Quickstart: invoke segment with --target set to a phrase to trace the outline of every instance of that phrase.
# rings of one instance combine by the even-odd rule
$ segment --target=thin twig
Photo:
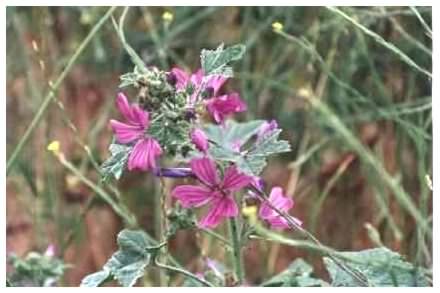
[[[315,243],[318,247],[325,247],[320,241],[309,232],[303,228],[295,221],[294,221],[290,215],[274,206],[267,198],[268,198],[264,191],[254,188],[252,188],[256,195],[273,210],[279,215],[285,219],[286,219],[289,227],[290,228],[295,231],[295,230],[299,231],[308,238]],[[327,256],[333,260],[335,264],[350,275],[356,280],[363,286],[369,286],[368,282],[366,278],[363,274],[348,267],[337,259],[332,252],[328,252]]]

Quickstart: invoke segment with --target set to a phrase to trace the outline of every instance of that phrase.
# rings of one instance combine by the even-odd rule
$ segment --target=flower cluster
[[[172,196],[180,202],[183,208],[195,208],[207,206],[207,212],[198,224],[202,227],[211,228],[215,227],[225,219],[236,217],[240,209],[234,194],[249,187],[264,194],[264,185],[260,177],[242,172],[234,162],[217,162],[210,154],[210,141],[203,129],[204,114],[208,113],[216,124],[226,127],[225,120],[229,115],[247,110],[245,103],[237,92],[225,93],[221,90],[228,79],[222,75],[205,75],[202,68],[191,74],[175,66],[170,72],[163,74],[159,72],[151,75],[160,77],[152,82],[154,91],[148,92],[148,77],[143,77],[142,82],[145,86],[144,93],[138,104],[129,102],[127,98],[122,92],[117,95],[116,105],[124,121],[110,120],[116,143],[129,147],[126,165],[128,170],[150,171],[157,176],[178,177],[194,177],[198,183],[191,185],[179,185],[172,190]],[[287,228],[287,220],[280,216],[271,206],[288,213],[293,206],[293,200],[283,195],[281,187],[274,187],[266,201],[261,202],[259,213],[260,218],[276,229]],[[182,145],[189,144],[193,151],[188,160],[189,168],[183,167],[161,168],[159,161],[160,155],[173,155],[167,144],[169,132],[174,135],[172,141]],[[254,132],[254,140],[256,144],[261,143],[278,129],[277,121],[264,121]],[[227,146],[239,155],[246,140],[239,137]],[[165,75],[167,85],[161,87],[159,83],[164,81]],[[155,102],[148,101],[148,97]],[[300,226],[300,221],[295,219]]]
[[[206,109],[217,123],[223,123],[227,115],[246,111],[247,107],[240,97],[240,95],[236,92],[220,95],[220,91],[223,85],[226,83],[227,79],[219,75],[213,75],[205,76],[201,68],[191,75],[179,68],[175,67],[171,71],[175,78],[176,82],[176,89],[179,91],[183,91],[189,93],[187,101],[187,105],[190,107],[194,107],[202,102],[205,105]]]
[[[128,169],[131,170],[138,169],[146,171],[156,167],[156,158],[162,154],[162,150],[157,140],[148,135],[147,131],[150,123],[149,118],[149,113],[143,110],[137,105],[130,105],[126,97],[123,93],[119,93],[116,102],[118,109],[125,119],[125,123],[115,120],[111,120],[110,123],[118,143],[125,144],[134,143],[134,147],[130,154],[128,162]]]

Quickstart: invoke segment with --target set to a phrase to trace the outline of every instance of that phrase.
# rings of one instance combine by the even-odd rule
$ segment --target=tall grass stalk
[[[50,104],[54,98],[56,92],[80,56],[93,38],[96,34],[110,17],[116,8],[117,7],[111,7],[100,19],[91,30],[90,32],[82,42],[69,60],[66,66],[54,83],[53,85],[45,97],[41,105],[24,134],[15,148],[7,161],[6,171],[6,175],[8,175],[17,158],[25,144],[26,144],[32,133],[46,112]]]
[[[326,7],[331,11],[338,14],[358,28],[367,35],[373,38],[377,42],[389,50],[397,56],[404,62],[411,67],[418,71],[422,73],[431,79],[432,79],[432,73],[429,71],[421,67],[408,56],[393,44],[388,42],[379,35],[361,24],[353,18],[348,15],[339,9],[335,7]]]

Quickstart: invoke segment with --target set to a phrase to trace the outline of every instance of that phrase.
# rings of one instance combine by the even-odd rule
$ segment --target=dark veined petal
[[[132,114],[131,107],[125,94],[121,92],[119,92],[116,99],[116,105],[119,111],[123,116],[130,124],[134,124],[136,121]]]
[[[245,175],[239,172],[236,166],[232,165],[226,169],[223,181],[223,188],[232,191],[236,191],[250,184],[253,180],[254,179],[250,176]]]
[[[213,228],[217,226],[225,217],[234,217],[238,215],[238,207],[234,199],[230,196],[223,197],[217,198],[211,202],[209,211],[201,221],[198,226],[206,228]]]
[[[199,207],[206,204],[214,198],[211,192],[207,187],[191,185],[181,185],[174,188],[171,193],[173,197],[177,198],[181,202],[182,206],[186,208],[191,207]]]
[[[143,131],[144,131],[142,127],[123,123],[116,120],[110,120],[110,124],[114,133],[116,137],[117,142],[124,144],[130,143],[138,139],[143,135]]]
[[[135,119],[135,123],[138,125],[142,126],[143,129],[147,129],[149,126],[149,113],[140,108],[138,105],[133,105],[131,109],[133,118]]]
[[[130,170],[139,169],[145,171],[156,168],[156,158],[161,155],[162,151],[159,144],[155,139],[149,138],[145,138],[139,140],[135,145],[129,157],[128,164],[128,169]]]
[[[208,186],[213,186],[218,184],[219,180],[215,162],[212,159],[206,157],[202,158],[192,159],[190,163],[191,169],[196,176],[200,181]]]

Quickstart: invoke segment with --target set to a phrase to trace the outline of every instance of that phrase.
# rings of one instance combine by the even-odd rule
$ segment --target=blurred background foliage
[[[202,48],[213,48],[222,42],[226,44],[244,43],[248,47],[244,59],[234,66],[236,75],[227,88],[239,90],[250,110],[236,119],[243,120],[261,118],[278,120],[285,138],[292,144],[293,152],[272,159],[263,176],[270,186],[282,186],[296,202],[293,214],[325,244],[339,250],[357,250],[384,245],[406,256],[408,261],[432,268],[432,239],[399,204],[376,170],[362,161],[359,154],[350,147],[321,112],[313,110],[301,97],[313,96],[319,98],[353,134],[353,138],[369,150],[410,196],[425,219],[432,221],[432,194],[428,182],[432,174],[432,142],[431,79],[404,63],[399,57],[336,13],[321,7],[132,7],[127,18],[125,37],[147,64],[167,70],[176,65],[192,70],[199,68],[199,53]],[[133,66],[123,49],[111,21],[107,21],[82,54],[56,93],[56,98],[24,147],[7,179],[7,252],[23,255],[30,251],[44,251],[48,244],[54,243],[65,262],[73,265],[65,274],[61,284],[76,286],[84,275],[99,269],[116,248],[116,234],[123,228],[120,218],[73,174],[61,166],[45,148],[54,139],[61,141],[61,150],[83,175],[99,185],[99,174],[93,166],[108,157],[107,147],[111,138],[108,120],[117,115],[114,105],[119,75],[132,70]],[[108,9],[104,7],[7,7],[7,152],[9,156],[42,103],[44,96],[78,46]],[[431,38],[413,9],[406,7],[343,7],[342,11],[395,46],[421,67],[431,72]],[[296,257],[302,257],[313,264],[319,276],[328,279],[319,256],[309,252],[276,244],[250,240],[244,252],[248,284],[257,284],[286,268]],[[157,235],[158,226],[154,224],[154,196],[161,188],[151,175],[144,173],[129,173],[117,184],[121,198],[135,213],[141,226],[152,235]],[[172,241],[170,252],[191,271],[198,271],[206,255],[219,261],[225,260],[220,244],[206,235],[184,230]],[[430,25],[431,7],[417,7],[418,14]],[[283,23],[285,34],[274,34],[271,24],[276,21]],[[172,13],[172,19],[162,17],[165,10]],[[144,285],[153,284],[154,278],[145,278]],[[165,188],[169,190],[173,183],[167,180]]]

